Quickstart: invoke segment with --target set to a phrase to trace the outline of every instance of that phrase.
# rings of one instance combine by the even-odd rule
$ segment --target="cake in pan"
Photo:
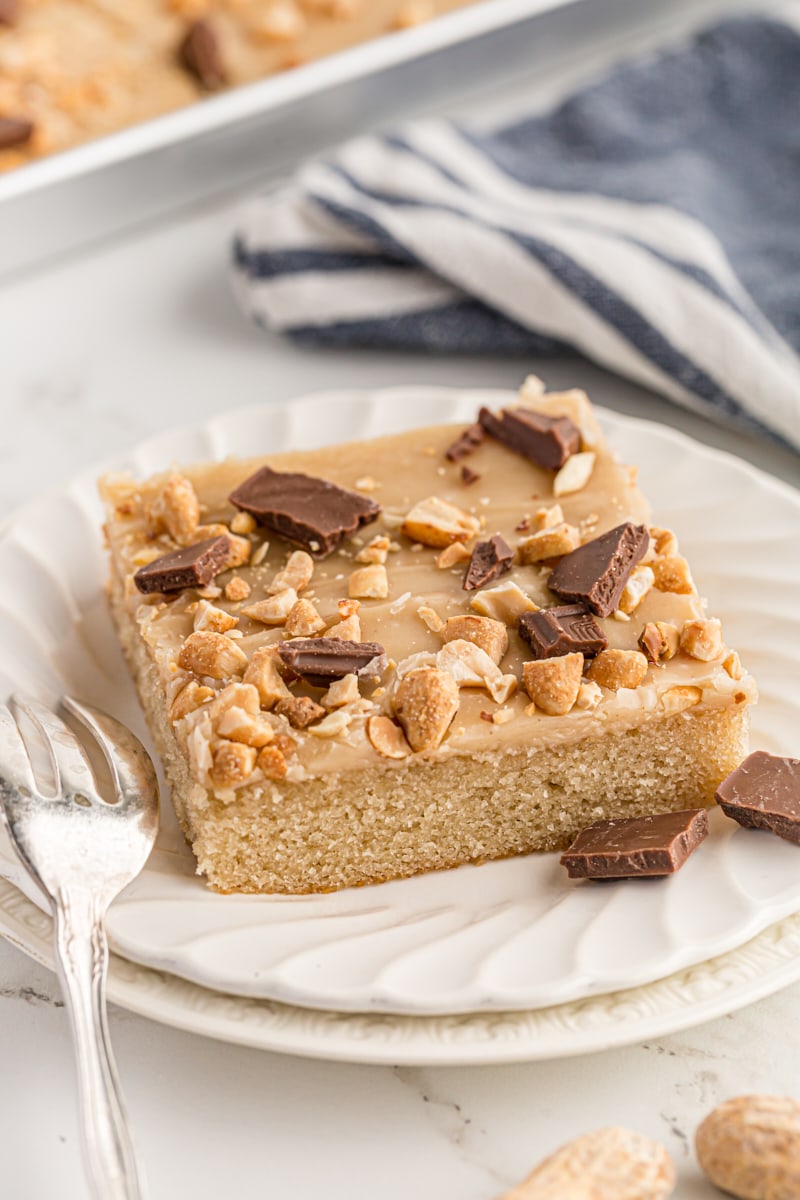
[[[756,690],[714,616],[706,613],[674,533],[654,523],[631,467],[621,464],[606,444],[589,401],[578,391],[548,394],[531,378],[505,410],[477,412],[470,427],[437,426],[326,449],[191,466],[144,482],[116,474],[102,480],[111,562],[110,598],[115,624],[172,789],[174,806],[203,876],[220,891],[308,893],[382,881],[471,862],[566,847],[578,832],[598,821],[712,806],[715,788],[746,754],[747,712]]]

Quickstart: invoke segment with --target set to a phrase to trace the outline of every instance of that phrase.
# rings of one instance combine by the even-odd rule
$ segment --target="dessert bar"
[[[713,615],[707,614],[674,533],[656,524],[629,468],[608,447],[589,401],[579,390],[548,394],[533,376],[502,411],[479,410],[471,427],[435,426],[332,448],[189,466],[143,482],[121,474],[102,480],[111,562],[110,600],[117,629],[171,785],[173,802],[202,874],[219,891],[305,893],[377,882],[499,857],[563,848],[593,823],[705,808],[747,751],[747,711],[756,689]]]

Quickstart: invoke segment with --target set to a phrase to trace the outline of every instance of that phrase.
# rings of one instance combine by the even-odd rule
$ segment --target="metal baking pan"
[[[10,273],[199,200],[279,177],[298,161],[353,134],[429,107],[444,98],[457,100],[481,87],[534,66],[563,46],[585,14],[591,25],[608,21],[610,11],[635,8],[635,0],[485,0],[408,31],[385,36],[277,76],[273,76],[0,175],[0,274]]]

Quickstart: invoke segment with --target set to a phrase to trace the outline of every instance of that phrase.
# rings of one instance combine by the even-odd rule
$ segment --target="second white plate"
[[[647,983],[742,944],[768,925],[800,909],[800,850],[774,837],[746,832],[714,813],[713,836],[680,874],[670,880],[634,882],[600,888],[568,884],[555,855],[533,856],[331,895],[289,898],[214,895],[194,874],[194,862],[169,813],[147,869],[110,911],[109,932],[117,953],[221,991],[340,1011],[436,1014],[539,1008]],[[785,753],[796,752],[800,707],[794,683],[800,664],[800,496],[743,464],[663,428],[607,413],[603,422],[624,459],[641,464],[641,480],[660,522],[676,529],[714,613],[723,617],[726,633],[760,681],[762,699],[754,715],[753,745]],[[105,569],[98,531],[101,518],[92,476],[20,513],[0,546],[0,656],[4,689],[25,688],[51,700],[60,692],[71,691],[143,730],[134,693],[119,654],[102,595]],[[143,476],[175,462],[323,444],[446,420],[469,421],[480,403],[508,403],[508,394],[416,388],[374,393],[330,393],[287,406],[231,413],[199,429],[179,432],[149,442],[118,464]],[[0,871],[32,894],[5,843],[0,844]]]

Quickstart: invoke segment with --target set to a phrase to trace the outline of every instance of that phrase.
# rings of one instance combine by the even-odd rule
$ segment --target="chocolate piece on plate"
[[[26,144],[32,137],[34,130],[34,125],[28,118],[9,116],[0,116],[0,150],[8,149]]]
[[[588,542],[563,557],[551,573],[546,586],[563,600],[585,603],[597,615],[604,617],[616,610],[626,583],[633,569],[644,555],[649,545],[649,535],[645,526],[626,522]]]
[[[191,587],[204,587],[225,568],[230,556],[230,541],[226,536],[221,535],[169,553],[140,568],[133,577],[138,590],[146,594],[175,592]]]
[[[445,457],[452,462],[458,462],[474,452],[484,439],[484,429],[480,423],[475,423],[464,431],[445,451]]]
[[[330,554],[345,537],[355,534],[360,527],[373,521],[381,514],[380,506],[370,499],[325,480],[299,473],[279,472],[265,466],[241,484],[228,498],[234,506],[249,513],[264,527],[320,557]]]
[[[228,82],[223,62],[219,37],[212,23],[205,19],[198,19],[191,23],[178,49],[178,57],[181,64],[207,91],[220,90]]]
[[[580,431],[568,417],[552,417],[524,408],[503,409],[498,415],[487,408],[480,408],[479,422],[485,431],[513,451],[526,457],[541,467],[556,470],[563,466],[567,459],[580,450],[581,440]]]
[[[463,589],[468,591],[478,588],[495,579],[510,569],[514,558],[514,553],[500,534],[495,534],[490,539],[476,544],[464,578]]]
[[[751,753],[720,785],[716,793],[717,802],[725,814],[745,827],[765,829],[789,841],[800,844],[800,759],[776,756],[762,751]]]
[[[708,816],[705,808],[678,812],[597,822],[580,833],[560,859],[570,878],[615,879],[673,875],[708,835]]]
[[[378,643],[345,641],[340,639],[324,638],[299,638],[279,643],[277,647],[278,654],[285,667],[294,675],[317,687],[324,687],[350,673],[363,677],[378,676],[386,666],[384,647]]]
[[[518,619],[518,631],[522,639],[530,645],[534,659],[544,659],[579,652],[588,657],[593,657],[608,647],[608,639],[584,605],[568,605],[554,607],[523,613]]]

